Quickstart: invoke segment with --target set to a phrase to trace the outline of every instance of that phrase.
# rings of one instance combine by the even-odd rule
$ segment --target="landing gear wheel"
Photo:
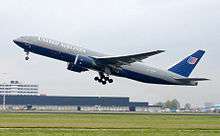
[[[108,83],[113,83],[113,79],[110,79],[109,75],[105,75],[104,73],[100,72],[99,73],[99,77],[95,77],[94,80],[100,82],[98,83],[102,83],[104,85]]]
[[[30,58],[27,56],[26,55],[25,60],[29,60]]]
[[[109,79],[108,81],[109,83],[113,83],[113,79]]]
[[[106,81],[109,81],[109,77],[104,77],[105,82]]]
[[[106,81],[102,81],[102,84],[105,85],[106,83]]]
[[[100,79],[96,80],[100,83],[103,81]]]
[[[24,50],[26,54],[25,60],[29,60],[29,56],[27,55],[29,55],[29,51]]]
[[[99,80],[99,77],[95,77],[94,80],[97,81]]]

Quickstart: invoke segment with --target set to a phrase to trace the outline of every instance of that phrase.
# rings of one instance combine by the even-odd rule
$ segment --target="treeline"
[[[161,108],[165,108],[174,109],[172,110],[180,109],[180,104],[178,100],[176,99],[172,99],[174,100],[168,100],[165,102],[160,102],[156,103],[156,105],[161,106],[163,107]],[[184,109],[189,110],[191,109],[191,104],[187,103],[186,103],[184,107]]]

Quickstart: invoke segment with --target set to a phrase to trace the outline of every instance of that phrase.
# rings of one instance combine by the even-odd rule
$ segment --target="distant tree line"
[[[168,100],[165,102],[160,102],[156,103],[156,105],[161,106],[163,108],[168,108],[172,110],[180,109],[180,104],[178,100],[176,99],[172,99],[174,100]],[[184,107],[185,110],[190,110],[191,108],[191,104],[190,103],[186,103]]]
[[[168,100],[165,102],[159,102],[155,105],[161,106],[163,108],[167,108],[175,110],[180,108],[180,103],[176,100],[178,99],[173,99],[175,100]]]

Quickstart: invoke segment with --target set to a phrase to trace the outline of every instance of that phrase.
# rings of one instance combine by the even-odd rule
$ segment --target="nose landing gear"
[[[105,76],[104,73],[99,72],[99,76],[101,77],[95,77],[94,80],[99,82],[100,83],[104,84],[103,85],[107,84],[107,81],[109,83],[113,83],[113,79],[110,79],[109,76]]]
[[[29,51],[26,51],[25,50],[26,54],[25,60],[29,60],[30,59],[29,56]]]

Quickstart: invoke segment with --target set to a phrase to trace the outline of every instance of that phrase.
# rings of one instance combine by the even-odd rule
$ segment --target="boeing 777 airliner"
[[[17,39],[13,40],[15,44],[24,49],[27,55],[25,58],[26,60],[30,59],[28,58],[29,52],[31,52],[48,57],[67,62],[67,69],[76,72],[82,72],[90,70],[98,71],[99,75],[93,79],[104,85],[108,82],[108,83],[112,83],[113,81],[110,77],[110,75],[127,78],[141,82],[154,84],[173,85],[179,85],[194,86],[198,85],[198,81],[209,80],[205,78],[189,78],[191,73],[199,61],[202,57],[206,51],[200,50],[197,51],[180,62],[174,66],[167,70],[162,70],[144,65],[142,62],[142,60],[165,51],[159,50],[154,51],[130,55],[115,56],[111,56],[89,50],[76,46],[68,44],[54,40],[46,38],[33,36],[24,36]]]

